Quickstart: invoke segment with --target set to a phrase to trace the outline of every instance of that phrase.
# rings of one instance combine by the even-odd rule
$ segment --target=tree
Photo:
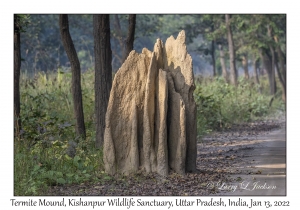
[[[63,43],[64,48],[66,52],[70,62],[72,74],[72,91],[74,107],[74,115],[76,119],[76,125],[75,127],[77,135],[81,136],[84,140],[86,136],[86,134],[84,121],[84,117],[82,101],[81,80],[81,72],[80,65],[74,45],[71,37],[69,31],[69,26],[68,15],[62,14],[64,15],[59,15],[59,22],[61,38]]]
[[[268,74],[270,78],[269,77],[270,85],[270,91],[271,95],[274,95],[276,92],[276,88],[275,71],[275,64],[276,62],[274,46],[273,48],[272,44],[269,44],[269,48],[270,54],[268,54],[269,57],[271,61],[271,66]],[[272,40],[273,34],[272,29],[270,25],[267,26],[268,35]]]
[[[212,32],[215,30],[215,25],[214,23],[216,18],[212,15],[204,15],[200,18],[202,19],[201,21],[205,28],[204,30],[206,35],[209,28],[211,33]],[[212,58],[213,76],[214,78],[217,75],[216,70],[215,52],[215,42],[216,44],[215,38],[212,38],[211,41],[211,48],[210,53]],[[222,65],[222,69],[223,71],[223,67]],[[220,44],[219,47],[220,49]],[[226,76],[227,78],[227,73]]]
[[[228,82],[228,76],[226,67],[225,58],[224,52],[223,49],[223,45],[220,41],[218,44],[219,50],[220,60],[222,71],[222,75],[226,82]]]
[[[248,81],[249,77],[248,62],[248,56],[246,53],[242,55],[242,63],[244,70],[244,75],[245,79],[247,79]]]
[[[116,14],[112,16],[114,17],[112,35],[113,41],[119,43],[114,48],[116,49],[112,51],[112,52],[115,57],[118,61],[118,62],[121,66],[131,51],[133,50],[133,46],[135,37],[136,18],[136,14],[132,14],[128,15],[128,25],[127,36],[125,39],[125,30],[121,29],[127,27],[127,24],[124,22],[126,17],[127,20],[127,15],[120,15]]]
[[[253,19],[258,23],[256,41],[260,44],[257,44],[259,51],[259,53],[263,66],[267,73],[268,77],[270,91],[270,95],[274,95],[276,92],[275,68],[277,62],[274,47],[275,43],[273,39],[274,34],[273,34],[275,26],[274,27],[274,22],[272,21],[273,17],[272,15],[253,15]]]
[[[34,14],[30,16],[30,23],[26,28],[26,33],[21,34],[21,53],[24,60],[22,62],[21,71],[26,71],[29,76],[41,71],[46,72],[57,71],[59,67],[63,71],[70,69],[69,60],[63,46],[60,35],[59,22],[59,14]],[[81,69],[82,72],[86,70],[94,67],[93,48],[94,48],[92,30],[93,30],[92,21],[92,15],[73,14],[68,16],[69,24],[73,27],[69,28],[72,39],[75,46]]]
[[[105,116],[109,98],[110,92],[112,85],[112,64],[111,66],[112,58],[112,54],[110,42],[110,28],[109,15],[93,15],[93,26],[95,63],[95,103],[96,125],[96,147],[99,148],[103,146],[104,139],[105,121]]]
[[[124,62],[129,54],[133,49],[134,39],[135,30],[136,20],[136,15],[134,14],[130,14],[128,20],[129,20],[128,33],[125,44],[125,51],[123,55],[123,62]]]
[[[237,56],[238,58],[239,56],[242,63],[242,66],[244,70],[244,77],[247,81],[249,78],[249,74],[248,63],[248,59],[249,49],[242,38],[240,38],[239,41],[240,41],[240,45],[238,50],[235,52],[238,54],[238,51],[240,55],[238,55]]]
[[[21,62],[22,58],[21,57],[21,45],[20,36],[21,32],[25,32],[25,27],[26,29],[29,22],[30,15],[22,14],[23,15],[15,14],[14,17],[14,126],[15,136],[18,137],[20,136],[21,125],[20,108],[20,80]]]
[[[228,46],[229,50],[230,62],[230,73],[231,83],[236,86],[237,86],[237,71],[235,63],[235,53],[234,44],[231,27],[230,20],[230,16],[229,14],[225,14],[226,27],[227,31]]]
[[[286,58],[285,51],[286,21],[286,15],[275,15],[277,16],[272,16],[272,17],[274,24],[272,24],[273,28],[273,38],[275,42],[275,47],[274,45],[275,51],[275,59],[279,61],[277,62],[275,61],[277,72],[282,89],[282,98],[285,103],[286,101]]]
[[[113,43],[115,43],[114,47],[112,49],[112,53],[117,60],[120,67],[121,64],[122,66],[123,60],[124,59],[122,59],[125,53],[124,43],[123,38],[124,35],[122,34],[124,33],[122,30],[120,18],[118,14],[114,14],[116,15],[113,15],[113,29],[115,29],[111,31],[112,39],[113,39]],[[123,18],[122,17],[124,16],[121,16],[122,20]]]
[[[277,70],[278,77],[282,88],[282,98],[284,102],[286,99],[286,82],[285,55],[285,48],[286,26],[286,15],[268,15],[261,18],[263,23],[265,23],[263,28],[267,30],[263,32],[268,35],[265,38],[266,46],[263,51],[269,59],[271,64],[267,70],[270,86],[270,94],[273,95],[276,93],[276,89],[275,70]]]
[[[19,16],[15,14],[14,17],[14,122],[15,136],[19,136],[19,132],[21,128],[20,111],[20,90],[19,86],[20,78],[21,58],[20,38],[21,27],[20,24],[20,16]]]
[[[213,72],[213,76],[214,78],[217,74],[216,73],[216,69],[215,54],[215,40],[212,40],[211,43],[211,54],[212,60]]]
[[[203,52],[204,55],[208,55],[208,53],[211,57],[211,61],[213,77],[217,76],[216,69],[215,48],[216,41],[216,37],[211,35],[216,29],[218,27],[218,23],[219,15],[213,15],[207,14],[209,15],[183,15],[181,16],[186,16],[187,21],[184,24],[183,28],[186,32],[187,36],[187,43],[191,43],[193,46],[196,44],[194,40],[193,39],[197,38],[200,34],[204,38],[201,43],[197,43],[197,45],[201,45],[197,48],[197,53],[199,53]],[[210,45],[210,47],[207,46]]]
[[[278,57],[279,63],[279,67],[277,63],[276,62],[276,67],[279,79],[280,82],[283,90],[282,97],[283,101],[286,102],[286,75],[285,58],[284,53],[282,51],[279,45],[277,45],[276,50],[276,52]],[[279,43],[278,38],[275,36],[274,38],[277,44]]]
[[[228,74],[226,66],[225,53],[227,54],[224,49],[224,46],[228,45],[228,41],[224,38],[226,34],[227,30],[226,25],[224,19],[224,15],[203,15],[203,19],[206,23],[210,23],[211,25],[210,29],[208,30],[209,29],[204,30],[206,33],[206,39],[213,41],[217,44],[219,51],[219,57],[220,61],[219,64],[221,68],[222,72],[222,75],[226,82],[229,82],[229,74]]]
[[[242,45],[239,46],[238,53],[242,55],[248,52],[253,55],[253,62],[255,65],[259,54],[262,63],[267,73],[269,82],[270,92],[271,95],[275,95],[276,91],[275,69],[277,70],[279,81],[282,87],[283,93],[282,98],[285,99],[285,80],[283,75],[285,75],[285,64],[284,53],[281,54],[281,52],[285,51],[286,17],[285,15],[264,15],[257,14],[253,15],[235,15],[236,22],[235,24],[238,32],[236,36],[236,40],[241,40]],[[254,80],[259,83],[257,76]],[[253,73],[257,75],[255,70]]]
[[[255,85],[256,83],[259,87],[258,89],[259,93],[263,92],[261,90],[261,88],[259,80],[259,76],[257,71],[258,65],[258,58],[256,54],[253,54],[252,63],[253,61],[253,73],[255,74],[253,74]]]
[[[246,15],[242,14],[244,15],[232,15],[231,19],[230,19],[232,28],[234,46],[235,48],[235,55],[236,61],[240,61],[242,65],[244,72],[244,77],[247,81],[250,78],[248,64],[249,57],[253,51],[253,49],[251,49],[250,43],[249,43],[251,39],[248,37],[252,36],[252,30],[247,30],[250,25],[251,15]]]
[[[269,49],[265,49],[263,48],[261,49],[260,50],[260,58],[262,62],[263,66],[267,73],[268,77],[270,91],[270,95],[274,95],[276,91],[275,74],[275,72],[272,73],[273,69],[274,71],[273,64],[274,64],[272,60],[272,55],[270,53]]]

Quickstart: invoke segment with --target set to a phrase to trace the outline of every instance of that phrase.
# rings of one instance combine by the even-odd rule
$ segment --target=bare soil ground
[[[167,177],[161,177],[156,174],[145,174],[141,173],[128,177],[117,177],[95,183],[86,183],[78,185],[74,185],[52,186],[44,195],[69,196],[198,196],[221,195],[230,195],[238,193],[243,194],[242,189],[232,189],[247,180],[255,181],[254,175],[262,175],[271,176],[255,166],[260,157],[256,154],[265,151],[259,149],[268,148],[264,143],[263,139],[269,139],[268,135],[285,129],[285,119],[281,119],[260,121],[235,125],[225,131],[216,132],[203,138],[198,144],[197,173],[188,173],[184,176],[172,173]],[[254,154],[257,158],[253,158],[250,154]],[[284,187],[285,183],[279,186]],[[255,195],[256,192],[251,192]]]

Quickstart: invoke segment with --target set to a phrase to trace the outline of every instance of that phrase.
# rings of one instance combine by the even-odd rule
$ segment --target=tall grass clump
[[[14,139],[14,191],[15,195],[39,195],[50,186],[64,184],[79,183],[87,181],[95,181],[99,177],[104,175],[102,157],[102,151],[95,149],[94,104],[94,75],[92,71],[88,71],[82,75],[82,85],[83,103],[87,136],[86,140],[82,140],[76,136],[74,125],[75,121],[73,114],[73,106],[71,90],[71,73],[67,72],[57,71],[59,72],[47,74],[40,73],[33,78],[22,75],[20,84],[21,98],[21,122],[22,124],[21,137]]]
[[[219,77],[214,79],[204,78],[200,78],[196,79],[196,88],[194,92],[194,95],[197,106],[197,123],[198,137],[200,138],[204,135],[210,133],[211,131],[224,129],[229,127],[235,123],[246,122],[261,119],[273,113],[277,110],[283,110],[284,105],[282,101],[279,93],[274,96],[267,95],[267,86],[259,86],[250,81],[240,78],[238,87],[235,87],[225,82],[223,78]],[[266,83],[264,78],[262,78],[264,84]]]

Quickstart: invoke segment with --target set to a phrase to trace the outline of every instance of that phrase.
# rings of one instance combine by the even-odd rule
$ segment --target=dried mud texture
[[[156,105],[155,103],[156,108],[155,117],[156,121],[155,126],[155,130],[154,143],[158,146],[154,149],[157,153],[157,173],[161,175],[166,176],[168,175],[168,155],[167,132],[167,127],[166,123],[167,119],[168,95],[167,76],[166,72],[160,69],[159,68],[158,76],[156,82]]]
[[[168,76],[169,92],[169,101],[168,120],[169,118],[168,127],[168,136],[170,140],[169,142],[169,155],[170,159],[169,162],[170,168],[180,174],[185,174],[186,146],[186,119],[185,112],[186,108],[182,98],[180,94],[175,91],[174,84],[171,76],[169,72]]]
[[[106,115],[106,125],[104,137],[104,157],[105,171],[110,175],[121,174],[128,175],[132,173],[136,173],[141,170],[147,173],[157,172],[157,173],[166,177],[171,169],[180,174],[184,174],[196,170],[196,156],[197,152],[196,145],[196,106],[193,96],[193,92],[195,88],[191,57],[187,52],[185,42],[185,34],[182,30],[175,41],[174,37],[170,37],[166,42],[166,47],[159,38],[154,46],[153,52],[144,48],[141,54],[132,51],[115,76],[112,87]]]
[[[186,112],[185,113],[186,127],[188,130],[186,133],[186,150],[188,151],[186,155],[186,163],[185,165],[186,171],[191,172],[196,170],[196,158],[197,154],[196,145],[196,104],[193,95],[195,89],[194,78],[192,67],[192,57],[188,54],[185,43],[185,32],[181,31],[175,40],[173,36],[172,36],[166,40],[164,51],[164,68],[170,72],[173,80],[174,84],[175,91],[179,93],[184,103]]]

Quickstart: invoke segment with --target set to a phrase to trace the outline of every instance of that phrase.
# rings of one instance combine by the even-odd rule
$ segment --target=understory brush
[[[198,138],[215,130],[220,130],[228,128],[234,123],[247,122],[261,119],[284,109],[284,104],[281,98],[281,93],[280,89],[275,96],[270,96],[268,93],[268,88],[266,78],[261,77],[262,83],[260,86],[251,81],[245,80],[244,78],[240,78],[238,88],[225,82],[223,78],[218,77],[216,78],[200,78],[196,79],[196,88],[194,92],[194,95],[197,106],[197,126]]]
[[[91,71],[82,74],[82,88],[85,123],[87,136],[85,141],[76,136],[74,127],[75,121],[73,116],[71,88],[71,73],[67,73],[59,71],[48,75],[40,73],[33,78],[29,78],[22,74],[21,81],[21,122],[22,128],[20,132],[20,138],[14,138],[14,195],[38,195],[49,186],[64,184],[78,183],[95,180],[104,175],[102,157],[102,150],[95,148],[94,109],[94,79]]]

